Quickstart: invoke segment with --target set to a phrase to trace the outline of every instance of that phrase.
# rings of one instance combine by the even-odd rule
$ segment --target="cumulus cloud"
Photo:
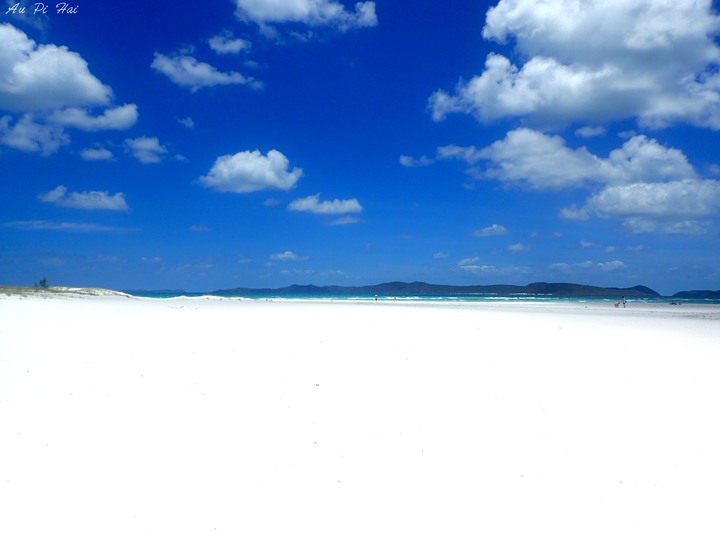
[[[250,42],[240,38],[233,37],[231,33],[222,33],[212,37],[209,41],[210,48],[218,54],[237,54],[250,48]]]
[[[486,175],[510,182],[521,182],[527,187],[533,189],[553,189],[581,185],[598,171],[598,161],[584,147],[574,150],[567,147],[562,137],[545,135],[539,132],[525,128],[521,128],[508,133],[505,139],[498,141],[476,153],[471,162],[481,159],[486,160],[490,163]]]
[[[419,158],[414,158],[410,156],[406,155],[400,155],[399,162],[402,166],[410,168],[417,167],[422,167],[427,166],[433,163],[433,160],[424,155]]]
[[[46,193],[42,193],[38,197],[40,201],[55,204],[59,206],[78,209],[89,210],[100,210],[123,211],[129,210],[123,193],[118,193],[111,195],[106,191],[69,192],[65,186],[61,185]]]
[[[137,122],[138,118],[137,106],[134,104],[127,104],[122,106],[106,109],[100,116],[91,116],[86,110],[77,108],[69,108],[56,111],[49,116],[49,121],[65,127],[72,127],[85,131],[114,130],[123,130],[133,126]]]
[[[496,6],[488,10],[483,35],[485,39],[515,46],[518,57],[528,59],[523,65],[516,65],[501,54],[488,54],[482,73],[458,84],[453,92],[439,90],[429,98],[433,119],[440,120],[450,113],[467,113],[486,123],[502,117],[523,117],[533,123],[556,126],[577,122],[599,124],[636,117],[641,125],[661,127],[680,121],[720,130],[720,78],[717,73],[720,50],[713,39],[720,27],[720,18],[713,12],[711,0],[687,2],[659,2],[647,0],[584,2],[516,0],[501,0]]]
[[[274,254],[270,256],[270,259],[274,261],[279,261],[281,262],[307,260],[310,257],[304,256],[300,256],[295,253],[291,251],[285,251],[283,252]]]
[[[459,260],[457,267],[461,270],[475,274],[490,275],[503,276],[528,274],[531,270],[529,267],[516,265],[503,266],[499,266],[488,264],[481,264],[478,256]]]
[[[336,199],[328,201],[319,201],[320,193],[303,198],[292,201],[288,206],[289,210],[294,211],[309,212],[315,214],[329,215],[342,214],[359,213],[364,210],[356,198],[348,199],[344,200]]]
[[[590,220],[590,212],[585,208],[579,207],[576,205],[571,205],[571,206],[563,208],[559,211],[559,216],[565,219],[584,221]]]
[[[473,231],[473,236],[480,237],[499,236],[508,234],[508,230],[504,226],[496,224],[492,224],[492,225]]]
[[[588,138],[597,137],[606,134],[606,128],[599,126],[583,126],[575,131],[576,136],[584,138]]]
[[[576,263],[570,263],[562,262],[550,264],[549,269],[565,273],[570,273],[578,269],[588,271],[610,272],[620,270],[626,268],[627,266],[623,261],[617,260],[601,262],[596,262],[591,260],[588,260]]]
[[[471,257],[469,258],[461,259],[458,263],[458,267],[464,270],[468,271],[479,272],[493,270],[497,267],[490,265],[480,265],[479,262],[480,261],[479,257]]]
[[[139,161],[146,164],[151,163],[159,163],[168,151],[159,141],[156,137],[140,137],[132,139],[125,139],[126,149]]]
[[[36,120],[33,114],[25,114],[18,120],[13,122],[12,116],[4,116],[0,118],[0,142],[8,147],[25,152],[32,153],[40,152],[44,157],[53,154],[60,146],[70,143],[70,138],[61,126]]]
[[[155,53],[151,67],[157,71],[167,76],[171,81],[180,86],[189,87],[193,93],[204,87],[212,87],[220,85],[249,85],[255,87],[259,86],[258,82],[237,72],[221,72],[209,64],[199,61],[192,56],[181,54],[176,54],[168,56],[160,53]]]
[[[578,264],[579,268],[590,269],[596,269],[602,271],[608,272],[622,269],[626,267],[626,265],[623,261],[617,260],[610,261],[602,262],[586,261]]]
[[[302,169],[297,167],[290,169],[289,161],[284,154],[274,149],[263,155],[259,150],[249,151],[242,151],[235,154],[218,157],[207,175],[200,178],[200,183],[206,187],[222,192],[247,193],[268,190],[288,191],[294,187],[302,175]]]
[[[189,129],[192,129],[196,126],[192,117],[186,117],[184,118],[180,118],[178,119],[178,123]]]
[[[631,232],[662,232],[672,234],[699,234],[706,230],[706,224],[699,220],[720,212],[719,182],[712,180],[701,180],[683,152],[660,144],[657,140],[641,135],[634,135],[619,148],[614,149],[605,157],[594,155],[584,147],[570,148],[561,136],[547,135],[529,128],[520,128],[507,133],[505,138],[483,148],[452,146],[438,148],[437,155],[439,159],[459,159],[471,165],[486,162],[484,169],[476,168],[472,170],[474,176],[480,178],[493,178],[505,183],[528,190],[548,191],[572,188],[594,190],[583,205],[568,206],[560,210],[560,216],[566,219],[587,220],[594,216],[602,218],[622,220]]]
[[[75,108],[64,109],[55,111],[49,114],[35,113],[28,113],[15,120],[11,116],[7,115],[0,118],[0,142],[9,147],[26,152],[33,153],[38,152],[45,156],[49,155],[57,151],[59,147],[70,143],[70,137],[67,132],[66,128],[73,128],[85,131],[112,130],[120,130],[129,128],[136,123],[138,117],[136,105],[132,104],[114,108],[108,109],[98,116],[91,116],[86,110]]]
[[[300,23],[312,26],[329,26],[344,31],[355,28],[377,26],[377,17],[375,11],[375,2],[371,1],[358,2],[354,6],[354,11],[349,11],[340,3],[333,0],[235,0],[237,8],[236,13],[238,18],[264,25],[271,23]]]
[[[0,143],[15,149],[27,152],[38,152],[44,155],[51,155],[61,146],[71,142],[66,129],[71,128],[89,131],[112,129],[126,129],[137,122],[137,108],[134,104],[112,107],[113,92],[90,72],[86,61],[78,54],[65,47],[52,44],[38,44],[21,31],[10,24],[4,22],[0,27],[0,108],[13,114],[0,117]],[[100,108],[105,110],[95,115],[88,111]]]
[[[10,24],[4,22],[0,27],[0,108],[16,112],[23,112],[56,109],[66,107],[107,105],[112,97],[112,90],[90,73],[87,63],[80,55],[63,46],[57,46],[52,44],[38,45],[23,32]]]
[[[111,151],[104,148],[86,148],[81,151],[81,156],[83,160],[90,161],[101,161],[113,159],[113,155]]]
[[[701,220],[720,211],[720,182],[713,180],[685,179],[656,184],[642,183],[607,187],[589,198],[581,211],[586,215],[594,214],[600,217],[621,219],[631,232],[663,232],[671,234],[701,234],[707,229]],[[569,213],[563,217],[573,217]]]
[[[516,244],[509,245],[507,248],[508,251],[512,253],[519,253],[524,252],[530,250],[530,246],[520,243],[514,243]]]
[[[533,190],[553,190],[584,186],[590,183],[607,183],[618,184],[636,182],[658,182],[680,178],[693,178],[698,175],[681,150],[663,146],[656,140],[639,134],[625,142],[621,148],[615,149],[605,158],[592,154],[584,146],[576,149],[569,148],[561,136],[549,135],[527,128],[520,128],[507,133],[505,138],[481,149],[470,147],[449,146],[438,148],[438,156],[442,159],[456,158],[473,165],[483,160],[488,163],[484,176],[494,178]]]

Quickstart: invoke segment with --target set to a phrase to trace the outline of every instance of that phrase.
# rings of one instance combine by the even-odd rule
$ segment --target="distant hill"
[[[188,293],[185,290],[179,289],[168,289],[152,290],[134,289],[129,290],[123,290],[122,292],[132,295],[137,296],[169,295],[183,295]]]
[[[699,299],[720,299],[720,290],[715,291],[707,290],[692,290],[688,291],[681,291],[676,293],[671,296],[674,298]]]
[[[537,282],[525,286],[511,285],[485,285],[461,286],[430,284],[423,282],[389,282],[375,285],[350,287],[338,286],[294,285],[281,288],[239,288],[216,290],[214,294],[346,294],[396,296],[411,295],[468,295],[472,294],[493,295],[543,295],[563,297],[581,296],[640,297],[651,297],[660,296],[656,291],[641,285],[628,288],[610,288],[568,283],[551,283]]]

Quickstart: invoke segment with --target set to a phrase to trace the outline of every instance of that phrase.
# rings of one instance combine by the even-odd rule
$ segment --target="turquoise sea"
[[[377,301],[430,302],[531,302],[613,303],[619,301],[621,297],[587,296],[563,296],[528,294],[504,295],[481,294],[443,295],[399,295],[393,296],[377,295]],[[233,294],[200,292],[132,291],[133,296],[152,298],[163,298],[212,296],[232,298],[247,298],[260,300],[267,299],[361,301],[375,302],[375,295],[339,294],[274,294],[270,293],[256,294]],[[697,299],[660,296],[650,297],[627,297],[627,303],[666,304],[720,304],[720,299]]]

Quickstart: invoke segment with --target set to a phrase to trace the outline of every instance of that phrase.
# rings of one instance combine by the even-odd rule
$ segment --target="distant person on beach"
[[[624,296],[622,296],[622,301],[621,299],[623,307],[624,309],[626,305],[626,300]]]

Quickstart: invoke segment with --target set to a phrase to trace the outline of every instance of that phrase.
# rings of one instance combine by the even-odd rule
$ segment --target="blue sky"
[[[610,286],[644,284],[668,295],[682,289],[720,289],[720,45],[720,20],[711,1],[668,2],[636,0],[586,2],[566,0],[439,1],[227,0],[155,2],[150,6],[112,1],[46,5],[3,0],[0,32],[0,284],[31,284],[46,276],[51,284],[202,291],[239,286],[272,287],[299,283],[360,285],[395,280],[459,284],[524,284],[536,281],[565,281]]]

